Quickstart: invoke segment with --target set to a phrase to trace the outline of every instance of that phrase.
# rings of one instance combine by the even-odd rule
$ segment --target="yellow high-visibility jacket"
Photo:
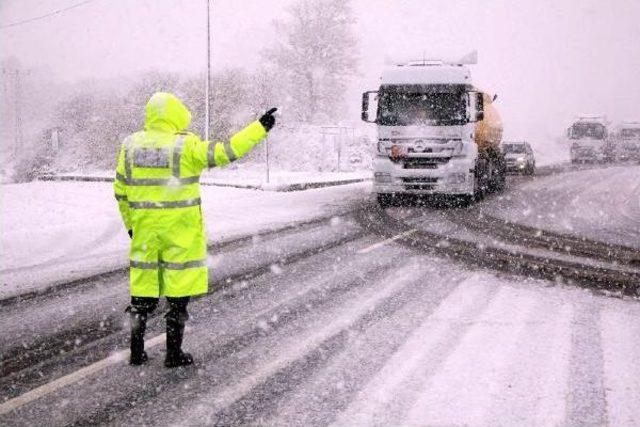
[[[159,92],[152,96],[146,106],[146,118],[144,130],[131,135],[123,141],[118,160],[114,185],[115,196],[126,229],[133,231],[130,253],[130,290],[132,296],[158,297],[163,296],[175,297],[199,295],[208,292],[208,280],[206,238],[201,207],[199,176],[204,169],[216,166],[224,166],[246,154],[266,136],[266,130],[257,120],[236,134],[227,142],[215,142],[203,141],[194,134],[185,132],[191,121],[191,113],[178,98],[171,94]]]

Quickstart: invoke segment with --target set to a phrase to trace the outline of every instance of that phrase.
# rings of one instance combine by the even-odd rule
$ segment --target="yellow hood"
[[[175,132],[185,131],[191,123],[191,113],[183,103],[174,95],[170,93],[158,92],[151,97],[146,105],[146,109],[145,130],[157,130]]]

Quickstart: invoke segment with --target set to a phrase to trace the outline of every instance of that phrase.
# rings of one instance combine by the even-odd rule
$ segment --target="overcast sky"
[[[640,118],[640,0],[486,0],[466,1],[444,0],[354,0],[355,29],[359,37],[362,75],[354,80],[349,99],[352,110],[350,121],[357,123],[360,91],[376,88],[385,57],[408,56],[446,52],[461,54],[473,49],[479,51],[479,64],[471,67],[474,80],[479,87],[499,94],[498,107],[503,117],[506,137],[527,138],[539,143],[557,136],[578,113],[605,113],[613,120]],[[95,0],[76,8],[29,24],[0,30],[1,57],[16,56],[27,66],[48,66],[57,78],[71,81],[88,77],[109,78],[138,73],[152,68],[194,73],[205,68],[205,0]],[[267,0],[213,0],[213,70],[233,66],[254,70],[261,62],[260,52],[266,48],[273,36],[272,20],[283,16],[287,1]],[[79,0],[0,0],[0,26],[76,4]]]

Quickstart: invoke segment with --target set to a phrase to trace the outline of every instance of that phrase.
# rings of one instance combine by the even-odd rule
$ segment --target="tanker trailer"
[[[502,124],[497,110],[492,103],[495,99],[472,86],[470,71],[464,64],[475,63],[475,58],[471,61],[446,62],[429,60],[411,61],[398,64],[384,70],[378,90],[363,93],[362,120],[376,124],[378,140],[373,164],[374,174],[374,190],[381,205],[385,206],[393,202],[396,195],[447,195],[469,202],[480,199],[488,192],[500,190],[504,187],[506,171],[504,156],[499,147],[502,136]],[[370,99],[378,100],[374,118],[369,117]]]

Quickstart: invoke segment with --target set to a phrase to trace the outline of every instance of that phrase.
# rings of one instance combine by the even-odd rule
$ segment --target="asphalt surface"
[[[171,370],[163,368],[163,306],[149,323],[150,362],[141,368],[126,365],[127,321],[123,311],[127,304],[126,273],[117,272],[3,304],[0,315],[1,327],[0,425],[14,425],[420,425],[640,425],[640,306],[633,283],[640,273],[634,248],[581,239],[583,246],[568,243],[574,235],[542,233],[510,224],[504,226],[486,219],[478,206],[460,210],[436,205],[393,207],[383,211],[368,200],[344,214],[212,250],[212,290],[189,305],[192,316],[184,345],[196,358],[195,366]],[[506,194],[512,194],[532,178],[514,178]]]

